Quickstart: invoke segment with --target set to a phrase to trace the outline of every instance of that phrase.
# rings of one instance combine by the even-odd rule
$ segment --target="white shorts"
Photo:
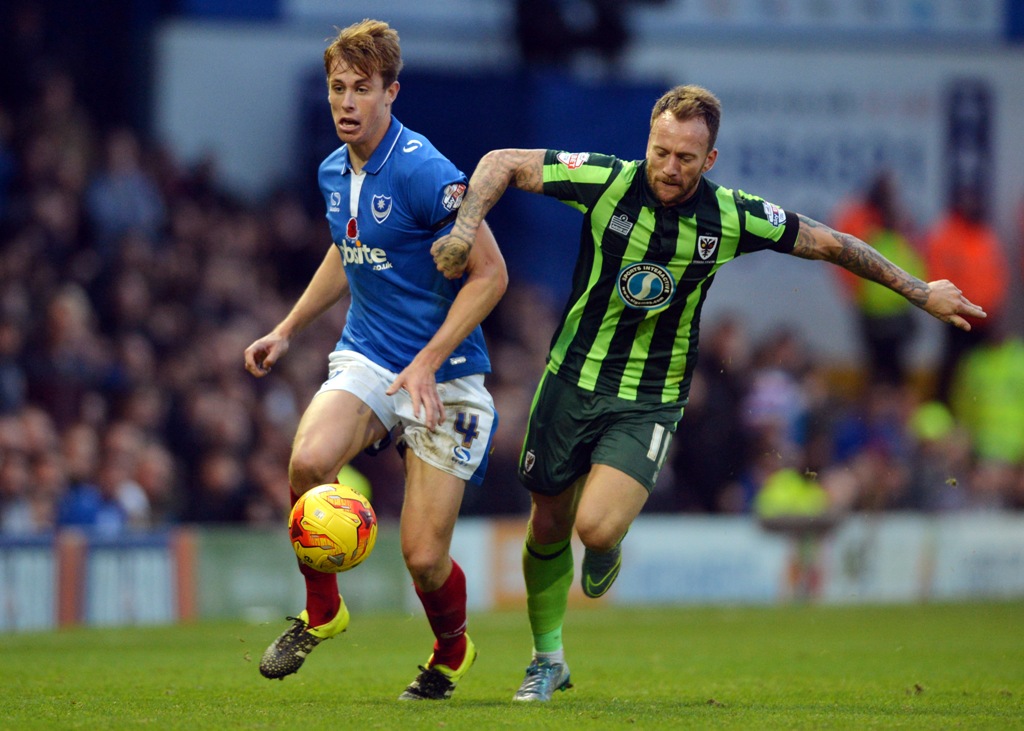
[[[345,350],[332,352],[329,358],[329,375],[316,394],[333,390],[346,391],[356,396],[370,407],[389,431],[399,427],[398,441],[410,448],[419,459],[445,472],[479,484],[485,473],[492,440],[498,421],[492,398],[485,387],[483,374],[476,374],[437,384],[438,392],[445,409],[445,420],[432,431],[427,427],[422,406],[421,417],[414,416],[411,395],[404,389],[389,397],[385,392],[398,375],[355,352]]]

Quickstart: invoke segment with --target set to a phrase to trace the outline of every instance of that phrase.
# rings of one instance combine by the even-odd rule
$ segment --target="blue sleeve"
[[[414,218],[425,230],[437,233],[453,223],[464,197],[468,181],[466,175],[445,158],[435,156],[416,168],[407,180],[407,188],[409,208]]]

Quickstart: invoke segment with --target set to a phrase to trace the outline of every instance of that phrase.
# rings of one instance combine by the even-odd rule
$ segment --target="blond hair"
[[[666,92],[654,105],[651,117],[652,128],[657,119],[667,111],[671,112],[677,120],[682,121],[699,118],[704,120],[709,131],[709,140],[708,151],[714,149],[721,120],[721,104],[718,98],[705,88],[695,85],[680,85]]]
[[[333,67],[339,62],[348,67],[357,70],[370,77],[379,72],[386,88],[396,81],[403,65],[398,33],[385,22],[371,19],[365,19],[341,30],[326,49],[324,53],[324,65],[326,74],[330,77]]]

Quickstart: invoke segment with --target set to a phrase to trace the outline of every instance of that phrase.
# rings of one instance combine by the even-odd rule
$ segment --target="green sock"
[[[569,591],[573,581],[574,563],[569,539],[550,544],[542,545],[536,543],[529,531],[523,552],[523,568],[527,597],[528,615],[534,639],[534,649],[538,652],[552,652],[562,649],[562,627],[567,609]]]

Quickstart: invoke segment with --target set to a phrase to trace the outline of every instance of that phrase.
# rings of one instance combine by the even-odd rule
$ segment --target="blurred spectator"
[[[1019,337],[1007,337],[1001,340],[985,343],[976,347],[963,358],[951,391],[950,400],[953,414],[970,435],[975,455],[982,462],[1000,463],[1016,467],[1024,466],[1024,340]]]
[[[0,318],[0,414],[12,413],[25,404],[27,392],[27,378],[21,363],[24,343],[24,332],[20,325],[9,318]]]
[[[155,527],[164,526],[176,521],[181,510],[182,489],[178,480],[177,469],[174,458],[170,451],[160,443],[151,441],[144,445],[135,463],[134,481],[144,493],[148,509],[148,517],[149,525]]]
[[[907,378],[907,353],[913,344],[913,336],[916,326],[914,307],[908,300],[884,286],[861,278],[842,268],[836,268],[836,272],[856,307],[861,338],[867,354],[867,380],[901,385]],[[897,200],[895,180],[886,170],[875,177],[862,200],[845,203],[836,215],[835,229],[849,233],[864,241],[909,273],[920,278],[925,277],[925,264],[908,239],[909,226]]]
[[[103,465],[101,472],[105,470],[108,478],[113,481],[110,487],[111,493],[124,510],[128,528],[145,528],[151,526],[151,509],[147,493],[138,483],[135,478],[139,458],[142,452],[145,441],[143,432],[134,424],[124,421],[110,423],[102,436],[102,455]]]
[[[183,517],[189,522],[215,524],[238,523],[244,521],[246,517],[244,469],[241,460],[229,451],[222,449],[214,449],[202,456],[194,480],[194,494]]]
[[[1008,257],[999,238],[987,219],[984,203],[977,191],[969,187],[962,187],[956,194],[948,214],[935,223],[927,238],[927,262],[929,279],[955,279],[967,297],[986,311],[987,319],[971,321],[972,329],[967,332],[956,328],[944,328],[944,348],[935,391],[936,397],[948,403],[956,368],[963,357],[1002,327],[1010,287]]]
[[[741,417],[741,407],[745,400],[751,353],[748,334],[739,318],[727,315],[703,328],[700,352],[690,389],[689,401],[673,442],[672,465],[676,480],[673,499],[663,508],[693,512],[718,512],[726,508],[721,500],[726,486],[740,476],[745,458],[749,451],[748,434],[744,429]]]
[[[45,532],[53,530],[56,526],[58,502],[67,491],[69,486],[67,473],[62,454],[59,450],[49,450],[33,453],[30,459],[30,483],[29,501],[31,505],[31,520],[35,532]]]
[[[71,491],[79,486],[90,483],[99,465],[100,453],[100,438],[94,427],[85,423],[79,423],[71,426],[63,432],[61,450]]]
[[[55,153],[47,170],[52,173],[54,181],[77,184],[74,191],[80,192],[80,186],[84,181],[83,173],[91,167],[95,159],[96,141],[92,118],[78,98],[75,80],[69,72],[59,68],[48,68],[41,78],[32,103],[18,121],[19,132],[32,135],[37,141],[44,139]]]
[[[932,513],[965,509],[969,502],[969,478],[972,466],[970,438],[966,431],[956,423],[948,408],[940,402],[932,401],[920,405],[911,416],[908,426],[914,441],[913,453],[911,461],[909,490],[913,507]]]
[[[14,122],[6,108],[0,102],[0,221],[7,215],[10,204],[11,185],[16,176],[17,170],[17,159],[14,146]]]
[[[257,450],[248,456],[246,463],[246,501],[245,510],[247,523],[254,525],[262,525],[278,528],[287,520],[290,504],[287,493],[280,487],[287,482],[286,469],[282,466],[287,464],[287,451],[283,456],[271,450]]]
[[[66,427],[82,416],[83,399],[88,392],[102,387],[113,366],[112,355],[97,334],[94,309],[85,291],[76,285],[66,285],[53,294],[46,306],[45,320],[36,337],[29,345],[26,355],[29,396],[33,402],[42,406],[52,415],[59,427]]]
[[[115,461],[104,461],[97,471],[95,481],[74,483],[58,504],[57,527],[77,527],[87,529],[99,535],[110,537],[123,533],[129,525],[130,517],[116,495],[125,473]]]
[[[803,381],[809,372],[811,364],[806,345],[796,332],[787,327],[781,327],[764,338],[754,352],[749,387],[741,406],[744,426],[754,441],[781,453],[791,451],[792,446],[801,447],[805,444],[807,421],[810,411],[810,405]]]
[[[33,516],[32,504],[30,498],[31,492],[30,467],[27,455],[20,451],[6,450],[0,456],[0,530],[9,534],[27,534],[36,532],[37,526]]]
[[[768,475],[755,498],[754,509],[758,516],[763,519],[803,517],[822,516],[829,508],[829,496],[823,488],[804,474],[790,467],[784,467]]]
[[[822,480],[823,485],[834,494],[834,502],[844,510],[878,511],[913,507],[910,501],[910,464],[912,443],[906,427],[915,404],[915,396],[908,387],[879,382],[868,385],[862,396],[836,424],[833,433],[834,448],[832,462]],[[840,476],[839,471],[847,473]]]
[[[140,145],[133,131],[121,127],[109,134],[105,146],[104,167],[95,175],[86,192],[86,209],[93,228],[96,247],[102,258],[109,258],[121,237],[131,232],[140,234],[149,240],[154,240],[164,222],[165,213],[164,204],[157,186],[142,166]]]
[[[267,235],[263,241],[265,260],[270,264],[260,275],[286,300],[290,302],[299,296],[322,260],[323,252],[323,242],[329,238],[326,221],[313,221],[304,208],[299,193],[288,190],[279,190],[271,196],[268,212]]]

